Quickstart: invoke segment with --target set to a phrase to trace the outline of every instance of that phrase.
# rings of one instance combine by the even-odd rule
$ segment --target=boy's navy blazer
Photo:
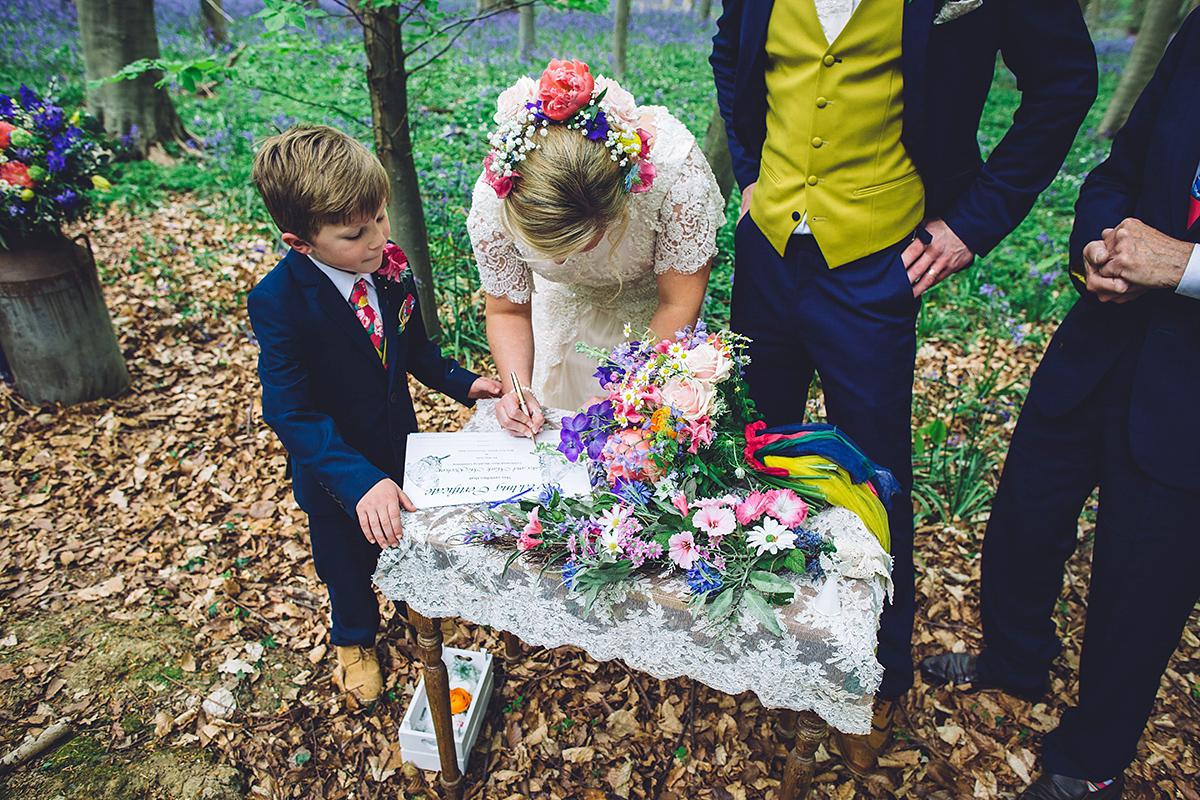
[[[358,317],[330,281],[308,257],[293,250],[248,295],[248,311],[260,345],[259,374],[263,390],[263,414],[288,451],[292,463],[294,492],[299,506],[311,515],[354,513],[355,505],[372,486],[386,477],[401,481],[407,434],[418,429],[407,382],[407,374],[469,406],[468,392],[477,375],[459,366],[427,338],[411,274],[399,283],[374,275],[387,342],[388,365],[386,371]],[[412,311],[401,331],[401,310],[411,294]]]
[[[1140,467],[1162,484],[1200,492],[1200,300],[1179,295],[1171,290],[1153,290],[1126,304],[1103,303],[1084,291],[1057,331],[1033,379],[1030,400],[1051,417],[1070,412],[1095,389],[1126,346],[1140,348],[1129,404],[1132,452]],[[1080,265],[1084,246],[1127,217],[1134,217],[1175,239],[1200,243],[1200,224],[1187,226],[1190,188],[1200,161],[1200,14],[1193,11],[1170,44],[1156,72],[1113,142],[1109,157],[1089,174],[1081,189],[1070,246],[1071,264]]]
[[[925,217],[941,217],[976,255],[986,254],[1016,227],[1054,177],[1097,93],[1096,55],[1077,0],[983,0],[979,7],[945,24],[932,24],[945,0],[861,0],[865,2],[905,2],[901,45],[904,88],[903,144],[922,177],[926,194]],[[766,127],[765,43],[773,0],[725,0],[711,57],[721,112],[725,120],[735,176],[741,188],[757,180]],[[1016,77],[1022,98],[1009,130],[984,163],[978,144],[979,120],[993,80],[998,52]]]

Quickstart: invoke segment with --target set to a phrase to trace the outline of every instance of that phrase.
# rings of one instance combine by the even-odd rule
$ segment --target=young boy
[[[336,648],[341,687],[366,703],[378,699],[383,682],[374,648],[380,613],[372,579],[381,547],[397,544],[401,533],[400,509],[415,510],[400,486],[407,434],[418,428],[407,386],[407,374],[467,405],[500,394],[501,384],[463,369],[426,338],[416,287],[398,248],[388,243],[390,228],[386,208],[390,188],[381,163],[363,145],[338,130],[323,126],[299,126],[267,140],[254,159],[253,180],[290,251],[250,293],[247,308],[261,348],[259,364],[264,416],[289,453],[295,499],[308,515],[315,568],[331,596],[331,639]]]

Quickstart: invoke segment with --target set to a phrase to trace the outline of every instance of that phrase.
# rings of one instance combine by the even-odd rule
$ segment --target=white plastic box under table
[[[481,727],[493,687],[493,656],[485,651],[474,651],[443,647],[442,660],[447,667],[450,689],[461,688],[470,693],[471,699],[468,709],[452,716],[456,754],[460,770],[465,774],[470,754]],[[399,727],[399,737],[403,758],[422,769],[436,771],[441,769],[438,749],[423,676],[419,681],[412,699]]]

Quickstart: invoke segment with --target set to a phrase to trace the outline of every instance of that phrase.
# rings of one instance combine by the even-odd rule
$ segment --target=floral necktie
[[[1188,223],[1189,228],[1196,223],[1200,216],[1200,169],[1198,169],[1197,174],[1193,182],[1190,195]]]
[[[386,344],[383,337],[383,327],[380,317],[368,302],[367,285],[365,278],[361,278],[356,281],[349,299],[359,320],[368,334],[382,362],[386,367]]]

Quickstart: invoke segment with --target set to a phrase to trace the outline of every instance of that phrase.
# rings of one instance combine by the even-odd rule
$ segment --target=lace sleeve
[[[466,222],[483,290],[494,297],[504,297],[515,303],[530,303],[532,291],[532,272],[527,262],[521,257],[511,236],[506,232],[502,220],[502,201],[497,198],[493,189],[481,180],[477,180],[473,190],[472,203]]]
[[[668,190],[660,209],[660,227],[655,246],[655,274],[661,274],[670,269],[685,274],[695,273],[717,253],[716,240],[717,231],[725,220],[725,205],[715,178],[699,147],[693,144],[683,164],[679,177]]]

